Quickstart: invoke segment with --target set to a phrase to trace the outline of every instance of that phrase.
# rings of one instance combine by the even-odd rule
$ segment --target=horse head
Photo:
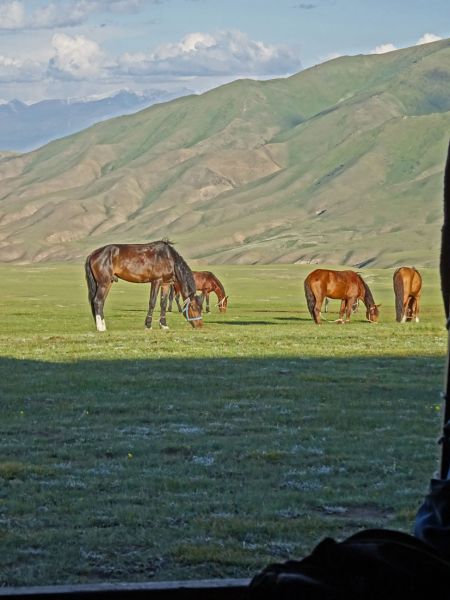
[[[229,296],[225,296],[217,303],[217,307],[218,307],[220,312],[223,313],[225,313],[227,309],[228,297]]]
[[[378,322],[379,314],[379,308],[382,304],[374,304],[367,307],[366,316],[366,317],[369,322]]]
[[[201,296],[191,295],[184,302],[182,310],[183,314],[186,319],[194,328],[198,328],[203,326],[202,313],[202,304],[203,300]]]

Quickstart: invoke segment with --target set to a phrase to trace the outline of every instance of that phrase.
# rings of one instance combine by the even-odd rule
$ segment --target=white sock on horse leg
[[[100,315],[96,314],[96,323],[97,331],[106,331],[106,328],[105,321]]]

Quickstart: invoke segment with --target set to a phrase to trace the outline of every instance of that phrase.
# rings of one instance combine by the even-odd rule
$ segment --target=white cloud
[[[397,47],[391,43],[387,43],[377,46],[373,51],[372,49],[371,53],[376,54],[382,54],[390,52],[397,50]]]
[[[378,46],[374,49],[370,51],[370,54],[381,54],[397,50],[398,49],[394,44],[390,43],[386,43]],[[432,33],[425,33],[416,43],[415,45],[425,44],[441,40],[442,38]]]
[[[266,75],[278,75],[290,73],[297,71],[302,67],[298,54],[286,47],[266,44],[262,42],[251,40],[246,34],[239,31],[222,31],[214,34],[197,32],[188,34],[179,42],[160,46],[150,53],[123,54],[118,61],[118,71],[123,74],[134,75],[153,75],[164,74],[176,76],[247,75],[261,76]]]
[[[240,31],[223,31],[215,33],[192,32],[177,42],[161,45],[148,52],[127,53],[118,57],[108,56],[98,41],[80,33],[71,35],[61,31],[52,33],[42,30],[30,37],[40,36],[40,43],[32,51],[22,52],[18,46],[9,56],[5,51],[0,57],[0,83],[5,84],[0,90],[1,97],[10,96],[36,100],[37,90],[49,97],[72,96],[82,89],[85,95],[123,87],[134,89],[164,85],[164,89],[179,88],[188,79],[192,90],[202,91],[241,77],[268,78],[290,74],[301,69],[301,63],[297,52],[287,47],[253,40]],[[44,12],[40,13],[39,24],[56,20],[48,2]],[[24,15],[20,11],[8,13],[9,24],[18,24]],[[131,6],[130,2],[114,2],[114,10],[123,10]],[[76,4],[81,6],[81,2],[71,3],[74,10]],[[13,40],[19,36],[10,36]],[[25,82],[32,82],[28,87]]]
[[[29,60],[22,60],[1,55],[0,56],[0,82],[4,83],[21,82],[30,82],[39,80],[43,77],[44,71],[41,64],[35,61]]]
[[[442,38],[432,33],[425,33],[416,43],[416,45],[426,44],[429,43],[441,40]]]
[[[31,12],[23,0],[0,0],[0,30],[24,30],[49,29],[65,27],[72,27],[84,23],[90,15],[101,11],[127,13],[138,11],[143,5],[143,0],[83,0],[69,1],[53,0]]]
[[[26,19],[25,10],[22,2],[14,1],[0,2],[0,29],[18,29],[22,27]]]
[[[72,36],[66,34],[58,33],[53,36],[52,40],[52,44],[54,51],[54,55],[49,62],[48,69],[49,74],[55,78],[72,79],[90,79],[100,77],[103,68],[106,64],[105,57],[99,45],[94,41],[89,39],[82,35]]]

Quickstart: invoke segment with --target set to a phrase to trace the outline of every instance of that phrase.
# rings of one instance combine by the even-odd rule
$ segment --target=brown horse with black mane
[[[415,267],[400,267],[394,272],[393,279],[393,284],[395,296],[396,314],[396,321],[402,323],[414,320],[419,323],[419,305],[422,286],[422,277]]]
[[[169,286],[174,283],[178,285],[184,300],[183,309],[184,316],[193,327],[200,327],[202,323],[202,300],[195,295],[196,290],[194,278],[191,270],[182,257],[178,254],[169,241],[163,240],[144,244],[111,244],[95,250],[86,259],[85,268],[88,290],[88,296],[92,312],[98,331],[106,331],[103,308],[105,300],[113,282],[119,279],[135,283],[151,283],[151,288],[148,313],[145,322],[145,326],[150,329],[152,325],[152,317],[159,290],[161,287],[161,311],[159,323],[162,329],[167,329],[166,316],[166,310]]]
[[[209,303],[209,296],[211,292],[215,293],[218,299],[218,303],[217,305],[221,313],[225,313],[227,309],[228,296],[226,295],[224,287],[216,275],[209,271],[192,271],[195,282],[196,290],[201,292],[206,300],[206,312],[210,312]],[[180,292],[178,284],[174,283],[169,296],[169,306],[168,310],[171,311],[174,295],[179,311],[182,311],[179,299]]]
[[[317,269],[308,275],[304,282],[305,294],[309,311],[316,324],[321,324],[321,311],[323,300],[327,297],[333,299],[342,299],[338,322],[341,323],[349,321],[353,306],[358,300],[362,300],[366,307],[366,319],[371,322],[377,322],[379,315],[378,307],[381,305],[376,305],[371,292],[367,284],[358,273],[349,270],[345,271],[337,271],[325,269]]]

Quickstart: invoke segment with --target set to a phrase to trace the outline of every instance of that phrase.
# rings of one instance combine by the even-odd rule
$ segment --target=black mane
[[[167,240],[163,240],[163,244],[164,242],[170,250],[174,261],[174,266],[175,276],[180,286],[182,294],[184,298],[191,297],[196,293],[196,286],[194,277],[190,268],[182,257],[174,248],[171,242]]]
[[[364,301],[365,305],[368,307],[375,305],[375,302],[371,291],[368,285],[360,275],[360,279],[363,285],[365,290]]]

